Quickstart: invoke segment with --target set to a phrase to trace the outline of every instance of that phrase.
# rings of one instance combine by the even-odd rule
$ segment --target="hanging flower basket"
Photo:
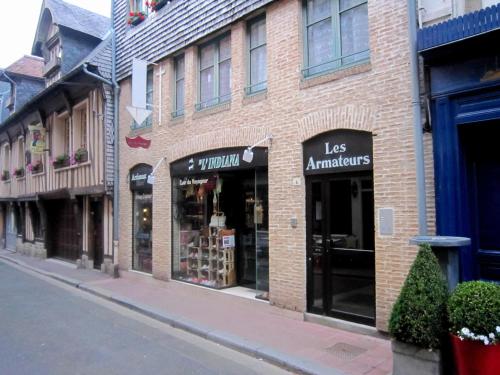
[[[129,17],[127,23],[130,25],[137,25],[143,21],[145,20],[146,16],[145,12],[139,11],[135,11],[137,12],[131,12],[129,13]]]
[[[30,163],[27,165],[27,169],[33,174],[43,173],[43,164],[41,160],[39,160],[34,163]]]
[[[88,161],[88,150],[85,148],[80,148],[75,152],[73,157],[76,163],[82,163]]]
[[[2,182],[3,181],[7,181],[10,180],[10,172],[7,170],[3,170],[1,177]]]
[[[172,1],[170,0],[152,0],[146,2],[146,6],[148,6],[151,10],[156,12],[162,8],[166,5]]]
[[[25,169],[22,167],[14,169],[13,174],[15,176],[18,178],[20,178],[24,177],[25,173]]]
[[[52,162],[54,169],[57,169],[69,166],[70,164],[70,159],[69,155],[65,154],[64,154],[57,156]]]

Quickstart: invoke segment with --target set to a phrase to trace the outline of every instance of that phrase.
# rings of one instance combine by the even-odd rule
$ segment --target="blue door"
[[[478,278],[483,279],[500,281],[500,154],[498,150],[498,142],[500,138],[500,122],[492,122],[482,125],[467,125],[461,129],[461,139],[464,146],[464,156],[467,172],[467,188],[469,196],[470,227],[472,236],[472,248],[476,261],[476,270]]]

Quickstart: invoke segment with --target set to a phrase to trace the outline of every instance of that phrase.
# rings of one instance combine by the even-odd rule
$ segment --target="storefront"
[[[215,150],[190,156],[174,162],[170,166],[172,181],[172,275],[174,279],[218,289],[241,286],[255,291],[256,297],[267,299],[269,287],[268,202],[267,148],[254,148],[253,159],[248,162],[243,160],[244,147]]]
[[[374,325],[375,321],[375,257],[374,234],[374,211],[372,137],[370,132],[346,130],[337,130],[321,134],[303,143],[304,159],[304,173],[306,181],[307,259],[307,308],[309,312]]]
[[[149,183],[148,178],[152,171],[152,166],[145,164],[139,164],[130,170],[129,175],[130,189],[132,193],[132,215],[133,219],[132,228],[132,269],[141,272],[152,273],[152,226],[153,222],[152,211],[152,185]]]

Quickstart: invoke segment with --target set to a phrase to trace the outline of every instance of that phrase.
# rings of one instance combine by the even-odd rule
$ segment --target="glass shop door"
[[[371,172],[360,174],[344,174],[310,177],[307,181],[307,254],[308,280],[307,284],[308,304],[308,311],[315,313],[371,325],[375,325],[375,265],[373,180]]]

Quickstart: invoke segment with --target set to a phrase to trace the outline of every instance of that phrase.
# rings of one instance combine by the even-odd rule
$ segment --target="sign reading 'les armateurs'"
[[[345,130],[336,130],[331,132],[321,134],[309,140],[304,143],[304,175],[311,175],[329,173],[357,171],[371,170],[373,168],[372,159],[373,159],[372,148],[373,143],[371,133],[361,131]]]

